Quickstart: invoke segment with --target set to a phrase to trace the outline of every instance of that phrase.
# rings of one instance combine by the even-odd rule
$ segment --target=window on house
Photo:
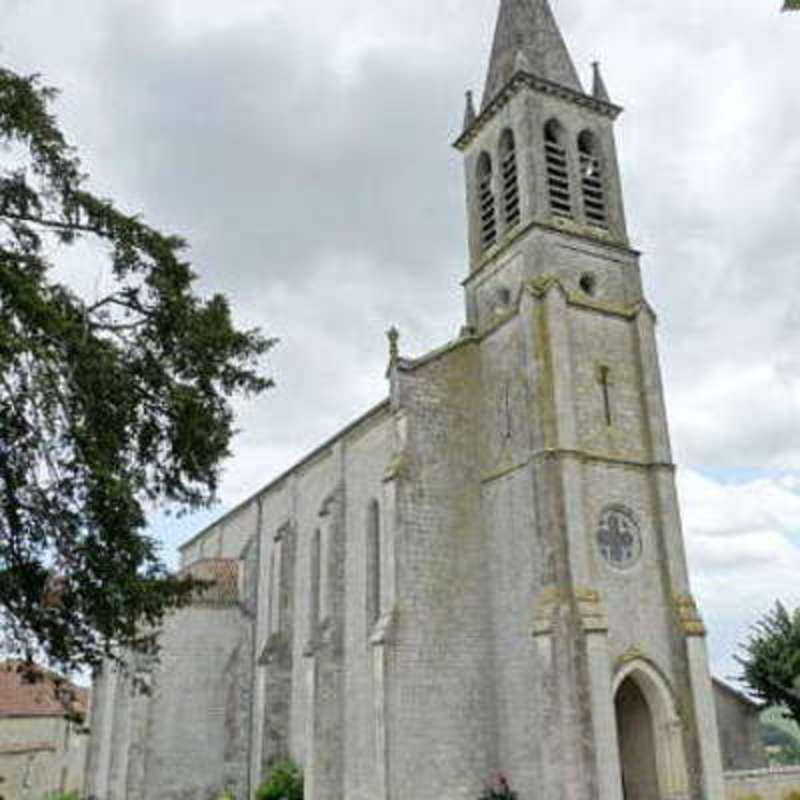
[[[380,508],[376,499],[369,502],[367,518],[367,545],[366,549],[367,561],[367,611],[368,623],[373,624],[382,614],[381,601],[381,539]]]
[[[503,198],[503,211],[505,224],[509,229],[517,225],[520,219],[520,204],[517,162],[515,139],[513,133],[510,129],[506,129],[503,133],[500,140],[500,151]]]
[[[484,152],[479,158],[477,171],[481,245],[484,250],[492,246],[496,242],[497,234],[495,199],[492,188],[492,164],[490,156]]]
[[[604,186],[604,179],[599,147],[596,137],[591,131],[585,130],[578,136],[578,148],[580,163],[582,190],[585,216],[588,223],[603,228],[607,228],[607,210]]]
[[[568,160],[563,126],[555,119],[551,119],[546,124],[544,130],[544,141],[549,200],[552,214],[572,219],[573,215],[570,188]]]

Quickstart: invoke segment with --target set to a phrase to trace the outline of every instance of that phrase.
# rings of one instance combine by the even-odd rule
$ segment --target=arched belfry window
[[[492,188],[492,162],[488,153],[483,152],[479,158],[477,167],[478,199],[480,222],[481,245],[483,249],[487,249],[495,243],[497,235],[495,200]]]
[[[510,129],[506,129],[503,133],[500,140],[500,165],[502,177],[502,191],[504,220],[507,228],[513,228],[520,221],[520,204],[516,148],[514,134]]]
[[[381,544],[380,508],[377,500],[371,500],[368,506],[367,513],[366,548],[367,565],[367,595],[366,599],[367,609],[367,620],[369,624],[375,623],[382,613],[381,602],[381,565],[382,559]]]
[[[573,214],[570,192],[568,161],[564,130],[562,125],[555,119],[550,119],[544,127],[545,158],[548,183],[548,190],[551,212],[555,215],[572,218]]]
[[[578,147],[584,208],[586,219],[589,224],[605,228],[607,224],[607,211],[602,163],[598,142],[594,134],[590,130],[585,130],[578,136]]]

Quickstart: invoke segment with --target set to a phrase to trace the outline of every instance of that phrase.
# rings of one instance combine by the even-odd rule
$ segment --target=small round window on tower
[[[590,296],[594,296],[597,288],[597,283],[596,276],[591,273],[584,273],[581,277],[579,283],[581,290],[586,294]]]

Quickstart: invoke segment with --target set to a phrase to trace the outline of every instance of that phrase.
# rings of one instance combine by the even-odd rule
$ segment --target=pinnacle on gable
[[[596,61],[592,63],[593,71],[593,96],[597,99],[607,103],[611,103],[609,94],[601,73],[599,62]]]
[[[466,91],[466,104],[463,127],[462,130],[467,131],[472,126],[477,116],[474,104],[473,95],[473,91]]]
[[[549,4],[548,0],[501,0],[488,73],[482,100],[482,108],[486,107],[503,87],[521,67],[517,64],[528,64],[523,70],[536,76],[579,92],[583,91],[579,78]]]

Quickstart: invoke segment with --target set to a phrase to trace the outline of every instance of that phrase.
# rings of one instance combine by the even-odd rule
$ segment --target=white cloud
[[[678,483],[683,513],[686,541],[693,586],[710,630],[709,638],[712,661],[720,675],[727,675],[738,672],[732,660],[739,644],[746,639],[750,626],[779,600],[791,606],[800,605],[800,481],[796,475],[780,475],[773,478],[762,478],[745,483],[722,484],[691,470],[681,470]]]
[[[227,292],[238,318],[283,339],[270,362],[279,388],[253,404],[241,404],[240,434],[224,480],[223,501],[233,505],[383,396],[386,327],[399,323],[404,351],[416,354],[452,338],[462,318],[459,281],[467,271],[461,164],[448,145],[460,122],[464,88],[479,90],[489,51],[497,0],[329,0],[229,0],[81,0],[81,14],[63,0],[0,0],[4,62],[24,71],[39,71],[64,90],[58,109],[100,190],[162,227],[187,234],[204,289]],[[695,585],[708,615],[716,661],[722,664],[747,625],[778,596],[795,597],[799,562],[792,538],[798,527],[800,479],[784,472],[800,466],[800,273],[796,242],[800,157],[800,73],[794,68],[800,15],[780,15],[775,3],[727,0],[619,4],[619,0],[553,0],[554,8],[584,79],[590,59],[600,58],[613,99],[628,107],[619,124],[619,149],[633,244],[645,250],[643,272],[650,300],[659,311],[668,405],[678,461],[697,467],[739,466],[783,471],[783,477],[723,486],[691,470],[680,473],[686,528]],[[93,283],[80,263],[81,286],[92,292]]]

